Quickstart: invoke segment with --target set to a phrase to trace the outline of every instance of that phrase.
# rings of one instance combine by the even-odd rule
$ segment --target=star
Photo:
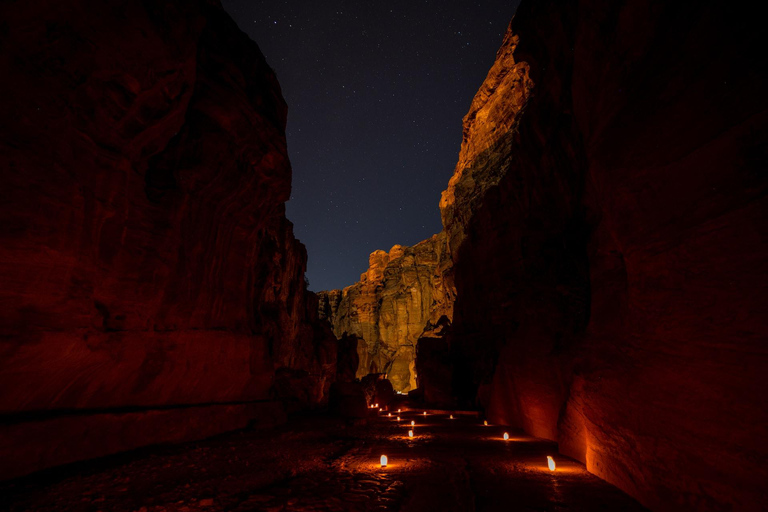
[[[517,3],[513,0],[490,0],[481,3],[462,0],[370,2],[309,2],[254,0],[223,0],[223,6],[256,43],[275,72],[288,106],[287,148],[292,170],[292,187],[285,213],[308,252],[307,275],[314,290],[341,288],[358,280],[361,270],[367,267],[369,253],[376,249],[388,250],[395,244],[412,245],[442,230],[438,203],[455,166],[462,135],[462,121],[478,88],[489,71]]]

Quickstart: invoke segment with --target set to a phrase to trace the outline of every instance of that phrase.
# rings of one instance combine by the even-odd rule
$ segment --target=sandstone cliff
[[[0,412],[4,417],[0,445],[0,458],[17,462],[3,467],[2,477],[150,443],[196,438],[243,426],[255,418],[270,421],[275,409],[260,402],[274,397],[274,369],[286,368],[302,387],[302,401],[320,403],[335,373],[335,341],[317,320],[317,300],[306,292],[303,276],[307,256],[283,213],[292,178],[285,143],[286,106],[274,75],[259,50],[214,1],[109,2],[29,0],[2,4],[0,124],[0,239]]]
[[[328,318],[337,337],[354,334],[360,339],[358,348],[359,362],[357,377],[361,378],[370,373],[385,373],[396,391],[406,392],[416,387],[415,354],[416,343],[420,336],[428,335],[442,317],[452,318],[454,292],[450,276],[451,260],[445,235],[440,233],[412,247],[396,245],[388,252],[376,251],[370,255],[368,270],[362,274],[359,282],[342,290],[319,292],[320,318]]]
[[[464,238],[464,228],[480,205],[487,190],[496,185],[506,172],[506,167],[497,160],[502,148],[508,152],[509,135],[515,131],[521,112],[524,108],[533,88],[529,73],[529,65],[525,62],[516,62],[514,53],[519,38],[509,29],[497,54],[495,62],[472,102],[469,111],[463,120],[463,136],[458,162],[447,188],[442,194],[439,205],[444,229],[447,235],[450,248],[454,257]]]
[[[763,459],[767,457],[768,398],[762,391],[768,360],[765,349],[768,327],[765,297],[768,290],[768,182],[765,175],[768,126],[768,63],[760,43],[760,15],[725,3],[601,2],[586,0],[569,3],[522,0],[494,66],[467,116],[460,162],[440,205],[453,254],[457,297],[449,346],[454,382],[459,399],[485,407],[491,420],[520,427],[534,435],[558,441],[562,452],[584,462],[588,469],[657,510],[761,510],[768,506]]]

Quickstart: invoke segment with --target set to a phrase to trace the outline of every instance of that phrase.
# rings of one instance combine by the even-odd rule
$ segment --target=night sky
[[[395,244],[412,245],[440,231],[439,198],[453,172],[461,142],[462,121],[473,97],[493,63],[495,54],[519,2],[507,0],[475,2],[447,0],[342,1],[338,0],[304,1],[223,0],[223,5],[241,27],[257,43],[276,72],[289,107],[288,147],[293,169],[293,188],[286,215],[295,225],[296,236],[306,245],[309,257],[307,274],[312,291],[350,286],[367,267],[368,255],[376,249],[388,250]]]

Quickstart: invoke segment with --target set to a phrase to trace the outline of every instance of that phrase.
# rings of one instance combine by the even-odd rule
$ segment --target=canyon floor
[[[477,416],[457,413],[452,421],[444,411],[425,412],[402,405],[401,421],[383,415],[352,424],[336,418],[320,416],[296,418],[278,429],[245,430],[194,443],[151,448],[61,468],[0,485],[1,508],[14,511],[138,511],[142,512],[225,511],[352,511],[385,510],[418,511],[464,511],[645,510],[624,493],[588,473],[581,464],[557,455],[554,443],[511,432],[509,441],[503,441],[504,427],[484,424]],[[558,469],[553,473],[547,469],[546,455],[554,455]],[[380,468],[379,458],[384,453],[390,458],[388,468]],[[413,439],[408,437],[411,420],[416,422]]]

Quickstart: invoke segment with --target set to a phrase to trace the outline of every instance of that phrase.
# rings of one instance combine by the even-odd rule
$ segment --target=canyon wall
[[[768,505],[764,459],[768,456],[768,399],[763,382],[768,366],[768,200],[768,62],[761,42],[762,18],[746,6],[716,2],[522,1],[487,80],[467,116],[460,163],[440,205],[453,256],[457,297],[450,339],[454,389],[460,400],[486,408],[490,421],[521,427],[531,434],[558,441],[561,452],[585,463],[589,471],[614,484],[655,510],[764,510]]]
[[[370,256],[368,270],[361,275],[360,281],[343,289],[319,292],[320,316],[329,320],[337,337],[352,335],[358,336],[359,363],[357,377],[361,378],[370,373],[385,373],[396,391],[406,392],[416,388],[415,355],[417,341],[422,336],[427,336],[437,327],[441,317],[452,318],[454,293],[451,276],[451,261],[446,235],[442,232],[412,247],[396,245],[388,252],[375,250]]]
[[[321,403],[335,374],[336,345],[329,327],[317,321],[317,299],[305,289],[306,250],[294,237],[283,206],[289,197],[291,173],[284,132],[287,110],[277,80],[255,43],[239,30],[217,2],[169,0],[150,2],[80,0],[62,3],[32,0],[1,5],[0,100],[0,379],[0,478],[152,443],[193,439],[259,422],[279,422],[281,414],[274,397],[309,405]]]

